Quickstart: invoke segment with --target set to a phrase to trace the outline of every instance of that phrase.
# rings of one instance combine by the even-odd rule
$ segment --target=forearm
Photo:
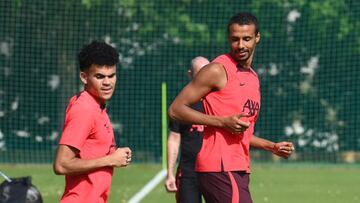
[[[292,153],[294,151],[294,147],[292,143],[290,142],[286,142],[286,141],[275,143],[265,139],[260,138],[254,135],[253,135],[250,142],[250,146],[253,147],[261,149],[266,150],[276,155],[284,158],[288,158]]]
[[[255,148],[262,149],[268,151],[273,151],[274,147],[275,147],[275,143],[265,139],[263,139],[254,135],[253,135],[250,141],[250,146]]]
[[[66,145],[59,145],[56,154],[55,160],[53,166],[54,172],[59,175],[69,175],[85,173],[102,167],[111,166],[116,166],[117,159],[112,157],[118,153],[118,149],[110,155],[105,156],[92,159],[83,159],[79,158],[79,152],[76,148]]]
[[[177,158],[178,154],[178,150],[176,149],[169,150],[169,149],[168,147],[167,158],[167,168],[168,174],[174,174],[176,163]]]
[[[176,99],[171,105],[169,109],[169,114],[170,118],[179,122],[180,122],[203,125],[217,127],[224,127],[223,122],[223,117],[213,116],[202,113],[191,108],[190,105],[185,104],[177,101]]]
[[[108,156],[104,156],[104,157],[93,159],[85,160],[87,159],[82,159],[75,157],[70,159],[56,160],[54,164],[54,170],[56,174],[61,175],[73,175],[85,173],[89,172],[102,167],[111,166],[113,165],[110,160]]]
[[[175,171],[175,168],[178,155],[179,151],[180,141],[180,134],[171,132],[168,138],[167,147],[167,171],[169,176],[169,174],[173,175]]]
[[[176,192],[177,190],[176,183],[176,179],[174,175],[175,174],[174,172],[179,150],[180,143],[181,141],[181,134],[173,131],[170,131],[168,138],[167,145],[167,176],[165,182],[165,187],[168,192]]]

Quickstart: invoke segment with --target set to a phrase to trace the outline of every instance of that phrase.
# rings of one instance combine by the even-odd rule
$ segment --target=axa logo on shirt
[[[107,123],[105,123],[104,126],[109,134],[110,133],[111,133],[110,129],[110,125]]]
[[[195,130],[199,132],[203,132],[204,130],[204,126],[202,125],[197,125],[193,124],[190,129],[189,131],[192,132]]]
[[[255,115],[259,112],[260,108],[260,107],[259,103],[250,99],[248,99],[245,103],[243,107],[243,112],[249,112],[247,113],[251,116]]]

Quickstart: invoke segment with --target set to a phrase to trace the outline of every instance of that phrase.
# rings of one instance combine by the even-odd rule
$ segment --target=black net
[[[80,0],[1,0],[0,8],[0,163],[22,163],[26,162],[47,163],[52,161],[57,143],[61,133],[65,109],[69,98],[81,89],[76,54],[83,45],[95,39],[105,41],[116,47],[120,54],[117,89],[109,105],[108,111],[112,121],[118,145],[131,147],[138,162],[157,162],[161,160],[161,83],[166,81],[168,92],[168,105],[188,80],[186,72],[193,57],[201,55],[211,59],[228,51],[226,35],[226,25],[229,18],[238,11],[249,11],[256,15],[260,22],[261,41],[255,53],[254,69],[258,72],[262,87],[262,105],[260,117],[256,127],[256,134],[274,141],[291,140],[296,144],[296,153],[291,159],[295,161],[354,162],[359,159],[360,141],[358,124],[360,112],[359,72],[360,62],[360,2],[355,0],[286,1],[279,0],[249,1],[182,0],[178,1],[152,0],[143,1],[135,0]],[[272,160],[269,154],[253,151],[255,160]]]

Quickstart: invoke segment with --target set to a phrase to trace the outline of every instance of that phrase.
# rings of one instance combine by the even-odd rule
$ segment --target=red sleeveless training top
[[[225,129],[208,126],[205,127],[204,132],[203,143],[199,154],[198,152],[195,170],[199,172],[241,171],[245,171],[250,172],[250,165],[249,150],[250,140],[254,131],[254,126],[260,110],[260,86],[257,74],[251,69],[247,69],[237,68],[237,64],[228,53],[219,56],[211,62],[215,63],[219,63],[224,66],[227,76],[227,82],[224,88],[218,91],[211,92],[203,98],[203,102],[204,112],[209,115],[220,116],[228,116],[238,114],[249,114],[250,127],[243,134],[232,134]]]

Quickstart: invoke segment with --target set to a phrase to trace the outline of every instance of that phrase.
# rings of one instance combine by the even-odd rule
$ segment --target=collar
[[[101,103],[97,101],[95,97],[85,90],[81,92],[78,94],[78,98],[81,95],[87,100],[89,104],[95,108],[100,110],[101,111],[106,110],[106,103]]]
[[[230,53],[229,53],[227,54],[226,54],[233,63],[236,64],[237,70],[237,72],[249,72],[255,75],[257,75],[255,71],[254,71],[252,67],[248,68],[245,68],[240,65],[242,64],[240,64],[232,57]]]

